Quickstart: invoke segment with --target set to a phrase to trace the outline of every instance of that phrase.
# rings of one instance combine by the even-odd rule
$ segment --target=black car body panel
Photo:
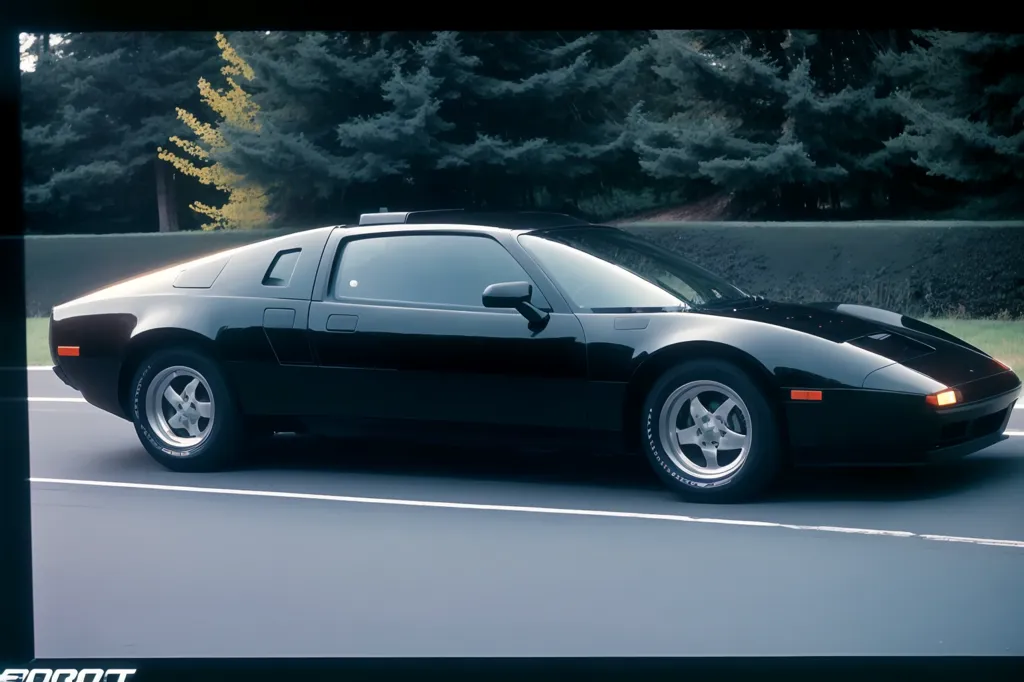
[[[135,367],[125,365],[151,346],[170,341],[195,343],[210,351],[224,365],[244,410],[267,407],[264,395],[292,396],[279,402],[297,401],[309,393],[302,389],[301,366],[314,367],[306,329],[311,292],[322,252],[332,228],[321,228],[240,247],[124,281],[54,308],[51,314],[51,354],[55,363],[90,403],[126,419],[125,392]],[[265,281],[279,253],[301,250],[293,271],[285,282]],[[175,282],[197,270],[208,286],[176,287]],[[265,389],[254,393],[245,390],[252,372],[265,376]],[[58,357],[55,349],[62,344],[79,346],[78,357]],[[289,329],[280,327],[281,315],[266,311],[281,311],[293,321]],[[209,278],[209,263],[217,264],[217,277]],[[277,405],[269,413],[282,410]]]
[[[549,218],[539,229],[451,222],[436,224],[417,219],[401,224],[319,228],[241,247],[141,276],[55,307],[51,316],[51,348],[57,374],[95,406],[127,419],[126,392],[145,353],[166,344],[191,343],[205,350],[221,364],[243,413],[264,421],[319,432],[425,436],[446,429],[494,443],[536,435],[543,439],[585,435],[602,445],[631,449],[639,424],[639,403],[659,372],[677,362],[708,356],[729,359],[748,371],[768,393],[796,461],[809,464],[910,463],[971,453],[999,439],[1022,387],[1018,376],[983,352],[923,322],[878,309],[834,303],[799,305],[745,297],[734,304],[652,312],[642,309],[601,312],[582,310],[518,238],[567,230],[615,230]],[[518,279],[533,285],[533,305],[548,318],[536,327],[515,310],[353,298],[363,283],[339,279],[345,250],[361,239],[388,236],[459,235],[494,241],[517,265]],[[936,408],[924,396],[955,388],[963,400],[953,407]],[[820,401],[791,400],[792,390],[821,391]],[[78,356],[58,356],[57,346],[78,346]],[[364,277],[378,277],[368,265]]]

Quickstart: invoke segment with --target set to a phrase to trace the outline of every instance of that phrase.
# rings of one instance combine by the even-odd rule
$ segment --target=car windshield
[[[748,294],[714,274],[661,247],[616,228],[586,227],[542,231],[521,235],[519,241],[563,292],[575,309],[599,313],[669,311],[722,306],[753,298]]]

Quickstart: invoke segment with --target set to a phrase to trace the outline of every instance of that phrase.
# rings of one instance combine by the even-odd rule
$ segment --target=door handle
[[[358,315],[336,314],[332,314],[327,318],[326,325],[326,330],[330,332],[353,332],[357,329]]]

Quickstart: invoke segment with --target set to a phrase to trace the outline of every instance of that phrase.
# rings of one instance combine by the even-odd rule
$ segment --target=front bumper
[[[787,423],[791,448],[795,463],[806,466],[879,466],[931,464],[959,459],[989,447],[1007,438],[1004,433],[1021,391],[1020,382],[1011,390],[950,408],[936,409],[924,404],[923,396],[886,394],[873,391],[824,391],[822,402],[787,405]]]

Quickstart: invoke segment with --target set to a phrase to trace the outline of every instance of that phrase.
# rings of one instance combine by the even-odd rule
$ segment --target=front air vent
[[[904,362],[934,352],[934,348],[928,345],[900,334],[888,332],[881,332],[860,337],[847,342],[851,345],[875,353],[896,362]]]

